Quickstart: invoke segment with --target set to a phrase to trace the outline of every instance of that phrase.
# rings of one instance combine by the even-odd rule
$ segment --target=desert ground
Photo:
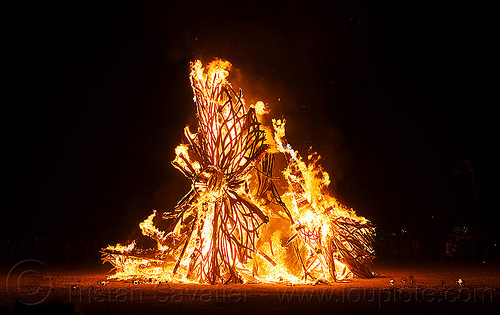
[[[291,314],[310,313],[323,314],[388,313],[392,314],[409,313],[464,314],[468,313],[491,314],[500,312],[500,269],[498,264],[424,261],[377,261],[375,265],[376,277],[369,279],[354,279],[345,283],[307,285],[271,284],[249,284],[203,285],[166,283],[127,281],[114,281],[106,279],[112,266],[51,266],[35,260],[25,260],[11,266],[1,267],[0,314],[38,314],[42,312],[57,314],[106,314],[110,313],[131,314],[188,314],[192,313],[213,314]]]

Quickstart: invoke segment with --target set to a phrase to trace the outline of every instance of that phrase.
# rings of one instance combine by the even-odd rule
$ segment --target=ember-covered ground
[[[302,313],[331,314],[369,312],[390,313],[495,313],[500,312],[500,269],[498,264],[480,263],[434,262],[425,261],[411,262],[406,261],[376,262],[376,270],[379,275],[372,279],[355,279],[347,283],[307,285],[257,284],[202,285],[158,283],[135,283],[131,281],[106,281],[110,266],[54,266],[27,260],[11,266],[3,266],[0,278],[1,284],[0,313],[38,313],[42,311],[64,314],[78,314],[119,313],[134,314],[141,313],[172,314],[200,313],[205,314],[250,313],[255,314]]]

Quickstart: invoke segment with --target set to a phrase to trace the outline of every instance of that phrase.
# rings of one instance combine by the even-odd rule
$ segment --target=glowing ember
[[[168,223],[169,228],[163,232],[154,225],[156,211],[140,224],[142,233],[158,242],[156,248],[147,250],[137,249],[135,240],[126,246],[118,244],[103,249],[103,261],[113,264],[117,272],[109,278],[121,279],[138,278],[144,280],[203,283],[287,282],[292,283],[310,283],[342,281],[354,275],[360,277],[372,277],[371,262],[374,257],[372,244],[375,228],[369,221],[342,205],[333,197],[328,194],[329,176],[317,163],[321,157],[311,153],[306,162],[285,140],[285,120],[273,120],[273,129],[263,127],[258,118],[270,112],[268,106],[261,101],[247,107],[240,91],[236,92],[227,80],[231,66],[228,61],[216,60],[204,67],[199,60],[191,64],[190,78],[197,110],[198,130],[193,134],[189,127],[185,128],[186,143],[180,144],[175,150],[176,156],[172,164],[192,182],[191,189],[171,212],[165,212],[160,219]],[[288,165],[279,177],[273,174],[274,159],[277,154],[283,154]],[[285,180],[288,188],[281,195],[274,183],[281,178]]]

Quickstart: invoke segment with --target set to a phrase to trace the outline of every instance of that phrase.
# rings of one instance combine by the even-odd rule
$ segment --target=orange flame
[[[198,130],[193,134],[188,126],[184,130],[187,143],[180,144],[175,150],[176,156],[172,164],[193,182],[191,189],[172,211],[164,213],[161,219],[172,221],[171,229],[162,232],[154,224],[156,211],[140,224],[142,234],[157,240],[157,248],[149,250],[137,250],[135,241],[128,246],[116,245],[103,249],[103,260],[112,263],[118,271],[111,278],[121,279],[154,277],[157,281],[208,283],[245,282],[251,281],[305,283],[320,281],[342,281],[353,276],[372,277],[371,261],[375,257],[372,244],[375,228],[369,221],[341,204],[328,193],[329,175],[318,163],[320,156],[312,153],[306,162],[287,142],[285,136],[285,120],[273,120],[272,130],[261,125],[258,118],[269,113],[268,105],[261,101],[251,106],[246,105],[240,91],[236,93],[227,79],[231,66],[230,62],[218,59],[203,67],[199,60],[192,63],[190,78],[197,110]],[[274,154],[284,154],[289,165],[281,173],[289,187],[280,194],[274,183],[278,178],[273,173]]]

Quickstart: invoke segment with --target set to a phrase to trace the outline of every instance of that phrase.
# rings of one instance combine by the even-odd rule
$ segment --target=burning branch
[[[204,68],[198,60],[191,65],[190,79],[197,111],[198,129],[193,134],[187,126],[184,131],[186,142],[175,148],[176,156],[171,164],[191,180],[191,188],[171,212],[163,214],[162,219],[173,221],[168,230],[160,231],[153,224],[154,213],[140,225],[143,234],[157,240],[157,249],[144,252],[135,249],[135,242],[126,247],[110,246],[103,250],[104,260],[112,263],[118,271],[114,278],[153,276],[159,280],[216,284],[215,283],[258,281],[288,281],[295,282],[343,280],[352,273],[361,277],[373,276],[370,265],[374,253],[371,243],[375,228],[370,222],[344,207],[325,192],[329,176],[313,161],[307,165],[285,140],[284,121],[273,121],[274,140],[276,149],[287,158],[288,165],[283,174],[288,184],[287,193],[279,194],[274,182],[280,178],[273,176],[274,154],[266,143],[266,133],[260,123],[256,111],[262,111],[263,102],[247,107],[240,91],[236,92],[227,80],[231,63],[217,59]]]

